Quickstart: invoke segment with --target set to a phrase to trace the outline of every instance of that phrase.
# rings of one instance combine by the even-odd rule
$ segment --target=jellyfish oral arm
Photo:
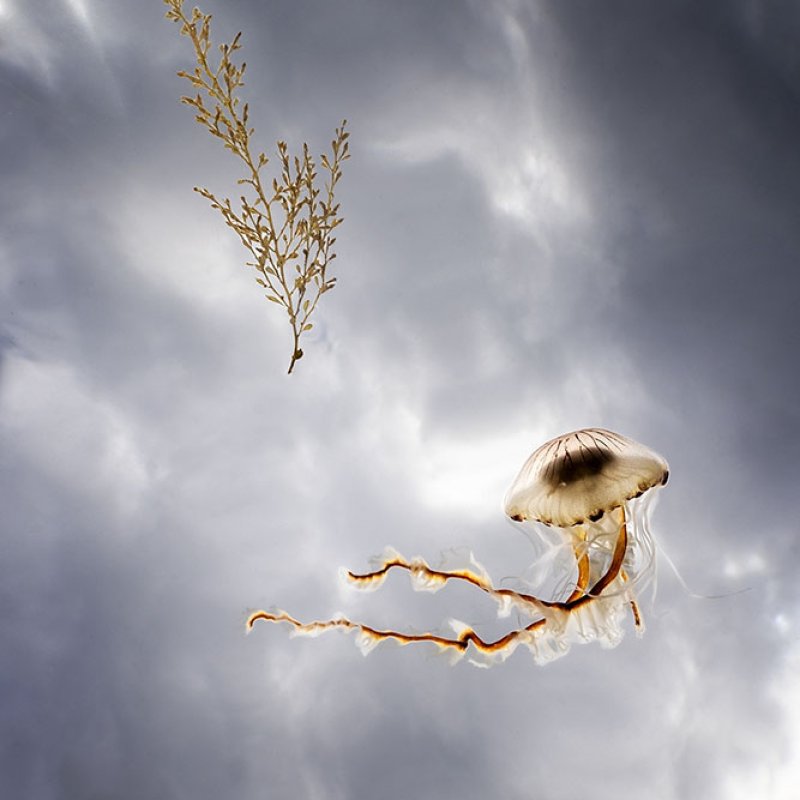
[[[246,623],[248,632],[252,630],[256,622],[260,621],[289,624],[293,627],[295,635],[315,636],[330,630],[356,631],[358,637],[356,643],[366,656],[379,642],[392,640],[401,645],[424,642],[432,643],[443,651],[455,651],[456,659],[464,655],[470,643],[483,654],[509,655],[521,640],[530,636],[531,632],[545,624],[545,618],[538,619],[523,629],[512,632],[493,642],[485,641],[469,627],[456,621],[451,621],[451,626],[458,632],[455,638],[429,633],[412,634],[391,630],[382,630],[341,617],[309,623],[302,623],[283,611],[271,612],[260,610],[251,614]]]
[[[599,596],[620,574],[627,549],[627,537],[626,522],[624,508],[621,508],[621,524],[617,536],[611,563],[605,574],[594,584],[589,593],[590,596]]]
[[[507,589],[494,587],[486,575],[468,569],[446,570],[431,568],[422,558],[414,558],[410,562],[397,553],[393,553],[385,558],[378,568],[368,573],[357,573],[347,570],[344,574],[348,581],[358,588],[371,589],[379,587],[392,569],[400,569],[409,572],[415,589],[436,592],[452,579],[467,582],[493,597],[503,608],[512,605],[529,610],[537,610],[544,606],[568,610],[584,599],[598,596],[623,573],[622,568],[628,544],[625,511],[620,507],[621,519],[610,564],[606,571],[587,592],[590,566],[588,554],[575,549],[578,568],[578,576],[576,588],[567,600],[563,602],[541,600],[536,596]]]
[[[507,615],[513,605],[528,612],[541,610],[541,601],[534,596],[507,589],[494,587],[486,575],[469,569],[447,570],[432,568],[422,558],[415,558],[409,561],[397,553],[392,553],[389,557],[385,558],[377,569],[368,573],[359,574],[348,570],[344,572],[345,579],[357,588],[370,590],[381,585],[389,571],[393,569],[408,571],[414,588],[419,591],[438,591],[449,581],[454,580],[467,582],[494,598],[500,607],[501,616]]]
[[[586,592],[590,576],[590,560],[587,552],[581,551],[578,547],[574,547],[578,570],[578,575],[575,589],[570,596],[568,601],[575,600],[583,596]]]
[[[251,631],[257,621],[289,624],[297,635],[315,636],[330,630],[356,631],[358,647],[366,654],[382,641],[392,640],[402,645],[428,641],[443,651],[452,651],[457,659],[464,655],[471,643],[483,656],[504,660],[521,644],[527,645],[536,656],[541,654],[541,640],[547,632],[547,625],[573,612],[578,612],[589,604],[600,599],[602,594],[622,573],[622,566],[627,547],[627,537],[624,513],[611,560],[606,571],[587,592],[583,591],[563,602],[543,600],[535,596],[495,587],[482,575],[467,569],[451,571],[432,569],[421,558],[408,561],[397,553],[385,560],[377,570],[359,575],[349,571],[345,574],[354,585],[371,588],[381,584],[390,570],[401,569],[409,572],[415,589],[436,591],[451,580],[465,581],[493,597],[504,610],[514,606],[539,617],[526,626],[509,633],[494,641],[485,641],[470,627],[459,622],[451,621],[457,636],[449,637],[432,633],[408,633],[392,630],[382,630],[341,617],[308,623],[302,623],[284,611],[270,612],[258,609],[247,619],[247,630]],[[580,569],[584,582],[588,577],[588,568]],[[634,617],[638,624],[638,611],[633,603]]]

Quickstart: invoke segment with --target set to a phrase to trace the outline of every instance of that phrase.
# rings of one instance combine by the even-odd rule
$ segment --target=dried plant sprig
[[[181,101],[194,109],[196,119],[246,166],[246,176],[237,183],[248,188],[249,197],[241,194],[237,211],[229,198],[220,198],[204,187],[194,187],[221,215],[254,258],[246,263],[257,270],[256,282],[265,289],[267,299],[285,308],[292,328],[293,342],[289,374],[303,354],[299,339],[314,326],[310,320],[322,295],[335,286],[336,278],[329,274],[329,266],[336,256],[332,249],[337,239],[331,234],[343,221],[333,193],[342,175],[341,164],[350,157],[346,119],[335,131],[330,156],[321,154],[319,162],[327,174],[322,190],[319,186],[316,164],[304,142],[300,156],[291,156],[285,141],[276,142],[281,176],[265,181],[261,173],[271,160],[262,152],[253,150],[251,143],[255,129],[249,125],[249,105],[241,102],[236,92],[243,86],[246,63],[236,64],[230,57],[241,48],[239,32],[229,44],[220,44],[218,61],[212,61],[210,27],[212,16],[194,8],[188,18],[184,11],[184,0],[163,0],[168,7],[166,18],[181,24],[181,34],[189,37],[194,47],[197,64],[192,72],[177,72],[198,90],[194,96],[182,96]]]

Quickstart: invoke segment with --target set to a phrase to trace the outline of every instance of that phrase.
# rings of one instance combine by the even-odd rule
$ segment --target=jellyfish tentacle
[[[631,598],[630,603],[631,610],[633,617],[634,625],[640,636],[644,626],[640,610],[636,600],[632,599]]]
[[[642,634],[644,630],[644,625],[643,620],[639,606],[635,599],[631,598],[629,602],[634,623],[638,635]],[[620,572],[620,576],[623,582],[627,583],[630,579],[630,577],[624,568]]]

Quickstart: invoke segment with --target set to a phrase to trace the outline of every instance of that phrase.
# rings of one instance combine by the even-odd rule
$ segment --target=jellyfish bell
[[[428,641],[457,660],[470,651],[477,655],[469,660],[484,666],[507,659],[520,645],[528,648],[538,664],[563,656],[574,643],[595,641],[608,648],[617,645],[624,634],[623,620],[630,612],[638,634],[644,630],[637,595],[653,574],[655,547],[649,526],[649,510],[658,488],[668,480],[668,465],[661,456],[633,440],[604,429],[587,428],[558,437],[539,447],[527,460],[505,497],[505,514],[515,521],[544,528],[546,540],[559,550],[558,558],[541,562],[557,579],[548,592],[495,587],[486,571],[472,557],[463,567],[433,567],[420,557],[409,559],[390,549],[370,573],[344,572],[345,578],[358,589],[378,589],[392,570],[406,570],[415,590],[437,591],[452,581],[463,581],[488,595],[498,603],[500,616],[508,616],[512,609],[521,612],[527,622],[493,642],[483,639],[469,624],[450,622],[454,634],[412,633],[371,627],[339,615],[327,620],[304,623],[283,612],[257,610],[247,619],[248,630],[258,621],[289,624],[296,633],[315,635],[329,629],[356,632],[356,642],[365,654],[380,642],[391,641],[403,645]]]
[[[666,484],[669,475],[667,462],[658,454],[641,444],[619,434],[600,428],[587,428],[556,437],[536,449],[523,466],[505,497],[505,514],[515,521],[535,520],[549,526],[567,528],[599,520],[605,513],[641,496],[651,489]]]

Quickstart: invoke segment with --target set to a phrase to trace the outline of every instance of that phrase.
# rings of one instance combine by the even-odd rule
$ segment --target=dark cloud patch
[[[488,48],[489,58],[476,57],[482,50],[487,31],[480,14],[466,2],[446,2],[431,8],[414,2],[398,5],[351,0],[336,7],[316,0],[301,7],[284,2],[264,6],[248,3],[235,3],[235,13],[209,7],[228,30],[243,29],[245,38],[258,39],[247,59],[259,81],[259,92],[266,90],[283,112],[304,122],[304,131],[317,126],[319,119],[328,116],[332,124],[343,114],[360,124],[362,114],[371,115],[373,109],[410,102],[416,88],[427,84],[475,79],[492,70],[491,60],[497,58],[496,48]],[[364,81],[364,74],[370,74],[374,80]]]
[[[791,397],[796,387],[792,365],[797,335],[791,305],[798,278],[793,264],[799,243],[793,213],[800,181],[796,141],[800,125],[800,105],[786,82],[775,78],[774,48],[764,42],[758,47],[721,7],[675,4],[651,14],[627,4],[624,15],[595,10],[579,14],[564,6],[555,11],[561,35],[571,43],[568,79],[594,129],[594,145],[606,170],[596,178],[595,193],[615,199],[603,209],[612,258],[625,269],[618,314],[619,334],[638,352],[641,370],[666,398],[668,407],[685,409],[686,423],[700,428],[716,415],[708,406],[723,408],[732,445],[753,477],[764,471],[779,473],[772,484],[784,500],[797,458],[791,434],[798,421]]]

